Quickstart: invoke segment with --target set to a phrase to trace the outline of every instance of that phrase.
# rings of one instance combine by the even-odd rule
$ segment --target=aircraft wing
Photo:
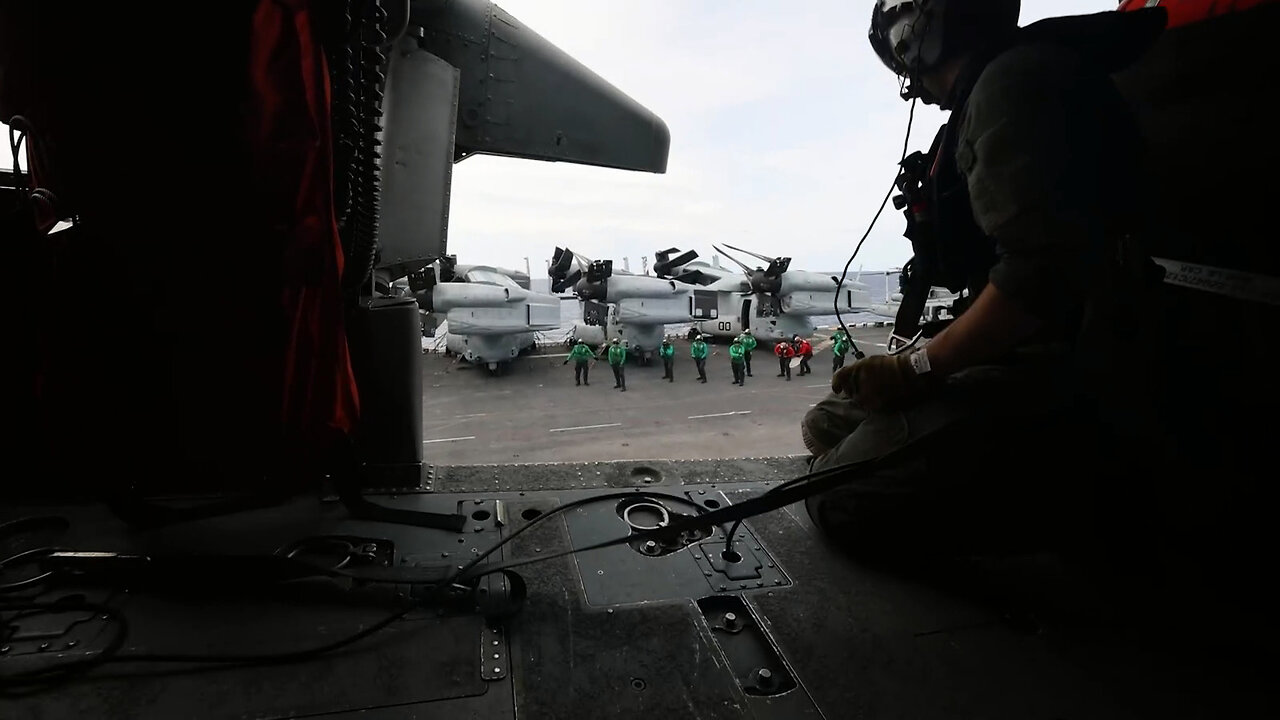
[[[419,46],[460,70],[455,148],[456,160],[478,153],[661,173],[666,171],[671,134],[663,120],[493,3],[483,0],[415,0],[411,6],[411,25],[423,28]]]

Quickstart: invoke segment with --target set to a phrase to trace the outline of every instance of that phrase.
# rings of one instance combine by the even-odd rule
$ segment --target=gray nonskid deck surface
[[[753,374],[742,387],[734,386],[725,345],[713,346],[707,365],[708,383],[699,383],[685,340],[676,341],[675,383],[664,380],[660,361],[646,367],[633,362],[626,367],[627,393],[616,390],[607,362],[597,362],[591,371],[591,386],[575,386],[572,366],[563,365],[563,357],[528,356],[515,361],[507,374],[499,376],[440,355],[426,354],[423,360],[423,422],[424,460],[436,466],[460,465],[665,459],[681,460],[805,455],[798,424],[806,411],[828,394],[832,360],[829,349],[820,349],[811,362],[813,373],[787,381],[778,376],[778,364],[770,349],[762,345],[753,356]],[[853,329],[855,338],[867,353],[882,352],[888,328]]]
[[[807,472],[807,454],[768,458],[738,458],[676,461],[664,460],[626,460],[602,462],[489,465],[437,466],[431,472],[431,489],[440,492],[517,491],[660,486],[666,484],[706,484],[786,481]]]

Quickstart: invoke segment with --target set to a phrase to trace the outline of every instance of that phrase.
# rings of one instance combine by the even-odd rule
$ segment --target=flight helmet
[[[613,344],[619,344],[620,342],[620,338],[615,337],[612,341]]]
[[[937,103],[943,99],[930,97],[919,78],[962,53],[979,50],[1007,38],[1016,30],[1020,9],[1020,0],[875,0],[869,33],[869,41],[877,55],[887,67],[906,81],[902,96],[904,100],[919,97],[927,102]]]

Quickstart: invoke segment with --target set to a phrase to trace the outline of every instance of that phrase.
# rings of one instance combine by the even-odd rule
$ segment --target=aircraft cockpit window
[[[476,283],[494,285],[511,288],[519,288],[519,285],[511,278],[495,271],[483,270],[471,270],[466,273],[467,281]]]

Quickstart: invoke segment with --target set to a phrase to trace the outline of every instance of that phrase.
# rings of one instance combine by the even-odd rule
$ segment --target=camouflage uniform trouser
[[[847,398],[830,394],[806,413],[801,426],[802,439],[813,456],[810,467],[814,471],[879,457],[904,445],[929,438],[929,446],[901,461],[870,470],[849,471],[848,482],[805,501],[809,515],[832,541],[862,555],[922,555],[941,551],[976,552],[1017,541],[1023,525],[1049,524],[1031,508],[1042,509],[1050,496],[1063,490],[1057,456],[1036,467],[1026,467],[1026,434],[1044,440],[1051,418],[1058,418],[1069,399],[1063,374],[1040,367],[983,366],[956,373],[928,399],[901,411],[869,413]]]

